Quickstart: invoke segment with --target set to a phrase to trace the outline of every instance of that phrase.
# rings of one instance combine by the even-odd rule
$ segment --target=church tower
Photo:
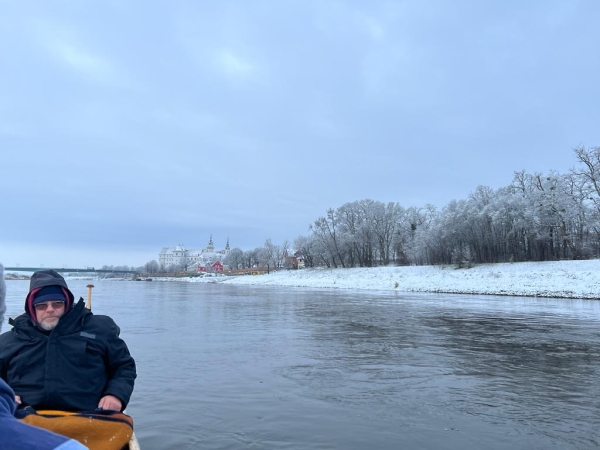
[[[214,247],[213,242],[212,235],[211,233],[207,249],[206,248],[207,252],[214,252]]]
[[[230,251],[229,237],[228,236],[226,245],[225,249],[225,253],[228,254]]]

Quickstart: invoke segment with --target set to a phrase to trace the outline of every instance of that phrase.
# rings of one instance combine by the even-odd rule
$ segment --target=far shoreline
[[[258,275],[238,275],[212,274],[170,277],[159,277],[144,273],[138,281],[201,283],[212,283],[234,285],[331,289],[412,293],[506,296],[544,298],[600,300],[600,260],[586,260],[482,264],[460,268],[455,265],[435,266],[382,266],[370,268],[304,268],[297,270],[281,269]],[[67,276],[68,280],[133,281],[129,278],[100,278],[96,276]],[[5,273],[6,281],[28,281],[28,276]]]
[[[476,265],[470,268],[459,268],[455,266],[392,266],[368,268],[309,268],[297,270],[280,270],[262,275],[153,278],[160,282],[196,282],[254,286],[265,286],[386,291],[413,293],[488,295],[530,297],[599,300],[600,296],[600,260],[578,260],[572,261],[528,262],[484,264]]]

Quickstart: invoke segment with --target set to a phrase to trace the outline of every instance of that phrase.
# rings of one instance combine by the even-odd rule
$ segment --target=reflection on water
[[[590,449],[600,447],[600,302],[524,298],[401,294],[245,287],[204,284],[109,282],[97,281],[94,293],[94,313],[107,313],[115,318],[138,363],[139,378],[128,412],[134,416],[143,449],[231,449],[246,448],[275,449],[387,449],[408,448],[431,449]],[[9,281],[9,315],[21,311],[27,284]],[[73,281],[74,290],[84,295],[86,282]]]

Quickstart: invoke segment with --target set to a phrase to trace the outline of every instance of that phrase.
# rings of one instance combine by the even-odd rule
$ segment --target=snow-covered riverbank
[[[432,292],[505,295],[600,299],[600,260],[581,261],[538,262],[491,264],[480,265],[470,268],[458,269],[454,266],[423,266],[334,269],[317,269],[285,270],[263,275],[250,276],[161,279],[165,281],[212,282],[230,284],[324,288],[380,290],[415,292]]]

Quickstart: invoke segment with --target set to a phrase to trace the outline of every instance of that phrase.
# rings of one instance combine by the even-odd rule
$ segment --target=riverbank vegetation
[[[573,149],[576,166],[564,175],[553,171],[547,174],[516,171],[510,185],[495,189],[480,185],[465,199],[452,201],[441,209],[429,204],[419,207],[406,207],[396,202],[384,202],[368,199],[353,201],[328,210],[308,226],[310,233],[278,246],[267,238],[263,246],[252,250],[232,249],[222,261],[227,271],[261,267],[267,270],[285,268],[290,269],[318,267],[337,268],[368,267],[395,265],[443,265],[454,264],[458,267],[470,267],[474,264],[537,261],[578,260],[600,258],[600,147],[587,148],[582,146]],[[183,264],[179,267],[160,268],[156,261],[150,261],[139,271],[150,274],[163,271],[185,273],[195,269],[194,264]]]
[[[316,219],[309,227],[311,234],[294,239],[293,248],[288,241],[281,246],[273,245],[268,238],[264,246],[247,252],[234,248],[223,262],[235,269],[257,265],[269,265],[273,267],[370,267],[389,264],[412,265],[462,264],[583,259],[600,258],[600,147],[589,148],[579,147],[574,150],[577,166],[565,175],[554,172],[548,174],[515,172],[512,183],[497,190],[481,185],[466,199],[453,201],[438,211],[432,204],[421,207],[405,207],[395,202],[385,203],[368,199],[355,201],[327,210],[325,215]]]

